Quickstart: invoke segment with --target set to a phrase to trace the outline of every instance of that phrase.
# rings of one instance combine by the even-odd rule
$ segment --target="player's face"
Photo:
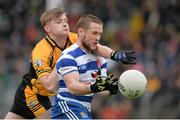
[[[88,50],[91,51],[95,50],[97,48],[97,44],[98,44],[103,30],[103,26],[99,24],[95,23],[90,23],[89,28],[85,31],[83,37],[84,35],[82,42],[83,47]]]
[[[54,35],[68,35],[69,31],[68,19],[67,18],[65,14],[62,14],[62,15],[54,19],[50,22],[48,24],[49,28],[49,32]]]

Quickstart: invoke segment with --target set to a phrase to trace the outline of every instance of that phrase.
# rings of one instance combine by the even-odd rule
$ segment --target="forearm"
[[[40,81],[44,88],[50,92],[56,92],[56,91],[58,88],[58,83],[59,79],[58,78],[58,74],[57,74],[55,69],[48,75],[42,76],[40,79]]]
[[[134,50],[126,51],[115,51],[110,48],[106,46],[101,46],[103,45],[98,44],[98,46],[96,50],[92,52],[94,53],[94,54],[102,57],[109,58],[117,62],[120,62],[124,64],[135,64],[136,62],[136,57],[135,52]]]
[[[79,79],[79,74],[75,73],[77,72],[73,72],[68,74],[67,74],[63,76],[64,80],[69,92],[72,94],[80,95],[85,94],[87,94],[91,93],[90,87],[90,83],[87,84],[87,83],[80,82]]]
[[[80,95],[87,94],[91,93],[90,86],[90,85],[84,83],[78,82],[68,85],[68,91],[72,94]]]
[[[109,58],[110,58],[111,54],[113,50],[110,48],[109,47],[98,44],[98,46],[96,50],[92,52],[94,52],[94,54],[95,54],[102,57]]]

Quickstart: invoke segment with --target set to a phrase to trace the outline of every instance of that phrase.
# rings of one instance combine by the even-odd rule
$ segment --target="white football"
[[[124,72],[120,75],[119,79],[118,84],[119,89],[123,96],[127,97],[128,98],[133,99],[141,97],[144,93],[146,89],[147,81],[147,80],[144,74],[141,72],[137,70],[128,70]]]

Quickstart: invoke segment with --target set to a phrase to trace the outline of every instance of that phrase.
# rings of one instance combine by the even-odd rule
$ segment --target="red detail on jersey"
[[[98,71],[94,71],[96,72],[91,73],[91,75],[94,79],[95,78],[98,76]]]
[[[99,59],[97,59],[96,61],[96,65],[97,64],[99,69],[100,69],[102,65]]]
[[[91,73],[91,75],[93,78],[97,78],[98,74],[99,76],[99,71],[94,71],[96,72]],[[102,65],[99,59],[96,59],[96,63],[99,69],[100,71],[101,69],[101,67]]]

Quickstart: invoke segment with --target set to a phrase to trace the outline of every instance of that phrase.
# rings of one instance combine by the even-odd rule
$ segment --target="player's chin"
[[[63,31],[62,34],[67,35],[69,34],[69,31]]]

